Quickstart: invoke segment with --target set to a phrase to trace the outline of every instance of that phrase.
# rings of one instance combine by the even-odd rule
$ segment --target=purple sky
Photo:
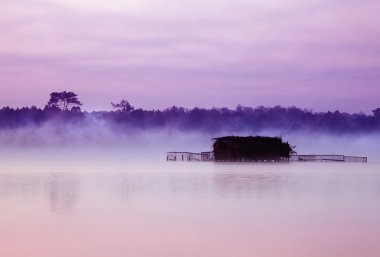
[[[238,104],[250,106],[294,105],[319,111],[339,109],[350,112],[369,112],[380,105],[380,0],[307,0],[235,0],[180,0],[176,1],[162,0],[0,0],[0,106],[44,105],[51,91],[71,90],[78,93],[87,110],[110,109],[110,102],[126,98],[136,107],[149,108],[163,108],[174,105],[189,107],[199,106],[204,107],[220,106],[234,107]]]

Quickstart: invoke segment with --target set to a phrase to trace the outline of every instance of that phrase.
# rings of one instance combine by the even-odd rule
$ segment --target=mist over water
[[[0,129],[0,256],[13,257],[65,257],[69,256],[96,257],[110,256],[115,257],[148,257],[152,256],[183,257],[205,256],[226,257],[234,256],[243,257],[259,256],[264,257],[358,257],[379,257],[380,218],[380,157],[379,134],[347,134],[317,133],[312,131],[262,130],[204,132],[165,128],[153,129],[138,129],[134,127],[116,127],[107,123],[65,124],[49,122],[41,126],[32,126],[8,130]],[[204,162],[167,162],[165,156],[166,151],[187,151],[198,152],[211,150],[212,138],[227,135],[257,135],[280,136],[294,146],[299,154],[337,154],[369,156],[369,163],[226,163]]]
[[[230,130],[214,132],[203,132],[195,130],[186,131],[175,128],[153,128],[145,129],[133,127],[120,127],[100,121],[83,124],[68,124],[49,122],[41,126],[31,126],[12,129],[0,129],[0,151],[9,156],[18,156],[30,149],[39,149],[41,153],[48,155],[56,150],[68,153],[87,153],[96,152],[105,156],[112,154],[123,153],[125,157],[129,156],[153,159],[164,158],[166,151],[188,151],[193,152],[210,151],[212,146],[212,138],[229,135],[244,136],[251,135],[274,136],[280,136],[294,146],[297,154],[338,154],[360,156],[368,156],[370,161],[380,161],[380,133],[366,133],[338,134],[317,132],[306,130],[292,132],[288,130],[256,130],[238,131]]]

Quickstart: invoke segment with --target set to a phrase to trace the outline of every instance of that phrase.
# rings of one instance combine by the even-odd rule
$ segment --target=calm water
[[[380,257],[380,164],[315,163],[265,164],[170,163],[157,159],[150,161],[137,161],[119,154],[105,156],[92,153],[67,155],[56,154],[46,155],[1,156],[0,177],[0,257],[7,257],[120,257],[147,257],[155,256],[176,257],[189,256],[226,257],[265,256],[282,257]]]

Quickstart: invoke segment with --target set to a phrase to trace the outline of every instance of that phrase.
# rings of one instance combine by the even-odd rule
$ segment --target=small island
[[[214,138],[213,149],[214,159],[217,161],[261,161],[268,160],[281,161],[288,160],[291,155],[295,153],[292,146],[288,142],[284,142],[281,137],[273,137],[251,136],[244,137],[234,136],[226,136],[222,137]]]
[[[187,152],[167,152],[166,159],[168,161],[206,161],[229,162],[278,162],[301,161],[330,161],[353,162],[367,162],[367,157],[362,157],[339,155],[334,154],[328,155],[314,155],[316,154],[301,155],[297,154],[294,150],[295,147],[290,145],[288,142],[283,141],[281,137],[253,136],[226,136],[222,137],[213,138],[214,142],[212,147],[212,151],[208,152],[195,153]]]

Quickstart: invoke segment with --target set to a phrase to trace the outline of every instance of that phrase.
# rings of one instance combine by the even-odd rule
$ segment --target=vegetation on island
[[[214,157],[216,161],[251,161],[274,160],[278,161],[283,160],[288,160],[291,154],[295,153],[292,146],[287,142],[285,142],[279,137],[247,136],[248,137],[232,136],[227,136],[225,137],[214,138],[213,149]]]

